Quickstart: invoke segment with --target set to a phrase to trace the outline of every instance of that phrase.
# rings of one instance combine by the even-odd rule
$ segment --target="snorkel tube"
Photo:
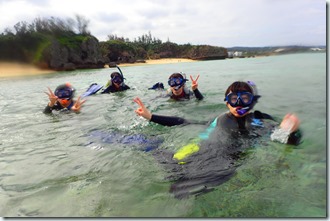
[[[113,68],[116,67],[118,69],[121,76],[124,82],[124,78],[125,79],[121,70],[117,65],[115,62],[110,62],[109,64],[109,68]]]

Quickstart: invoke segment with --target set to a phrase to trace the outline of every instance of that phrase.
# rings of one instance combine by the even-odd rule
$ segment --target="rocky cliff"
[[[42,55],[42,59],[37,63],[38,67],[47,68],[60,71],[64,70],[85,69],[99,68],[103,68],[107,60],[102,57],[99,46],[99,42],[95,37],[91,36],[87,36],[82,38],[68,41],[61,39],[52,38],[49,45],[44,49]]]
[[[206,45],[201,45],[199,46],[195,46],[191,48],[187,54],[187,57],[191,59],[198,60],[210,60],[225,59],[227,56],[227,49],[226,49],[222,47],[218,47]]]

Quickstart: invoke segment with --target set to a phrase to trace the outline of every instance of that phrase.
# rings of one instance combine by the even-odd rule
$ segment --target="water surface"
[[[131,90],[115,94],[100,94],[88,97],[81,113],[56,113],[52,116],[41,113],[49,99],[45,93],[47,85],[54,90],[58,84],[70,82],[75,86],[77,95],[82,94],[92,82],[105,84],[113,69],[91,70],[64,72],[18,79],[0,78],[0,114],[1,118],[0,137],[0,216],[15,217],[151,217],[325,217],[327,201],[326,181],[326,53],[312,54],[299,54],[253,58],[142,66],[121,67]],[[255,108],[281,119],[287,112],[294,112],[299,116],[304,136],[303,143],[297,147],[271,142],[251,149],[234,176],[211,192],[200,196],[179,200],[169,193],[171,183],[164,178],[169,175],[150,153],[141,151],[140,145],[115,144],[105,142],[91,135],[95,130],[106,133],[117,132],[129,135],[142,134],[148,137],[161,137],[164,141],[159,147],[173,152],[188,143],[205,130],[206,126],[196,125],[165,127],[151,123],[137,116],[134,111],[138,106],[132,101],[135,96],[139,96],[151,111],[158,114],[179,116],[198,121],[211,120],[227,110],[223,100],[226,88],[235,80],[250,80],[255,81],[262,96]],[[181,71],[196,76],[200,73],[199,88],[205,97],[203,101],[174,102],[163,98],[155,99],[161,92],[146,89],[159,81],[166,85],[168,76],[172,73]]]

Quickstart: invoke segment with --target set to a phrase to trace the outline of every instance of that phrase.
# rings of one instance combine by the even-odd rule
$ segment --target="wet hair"
[[[235,81],[237,82],[232,83],[227,89],[225,93],[225,97],[231,92],[246,91],[251,93],[254,94],[254,92],[252,88],[248,83],[240,81]]]
[[[170,78],[168,79],[173,78],[180,78],[185,79],[182,74],[178,73],[174,73],[168,77]]]

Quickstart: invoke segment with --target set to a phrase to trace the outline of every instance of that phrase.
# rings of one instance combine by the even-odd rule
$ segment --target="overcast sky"
[[[9,27],[13,30],[13,26],[20,21],[26,21],[30,23],[36,18],[42,18],[57,17],[62,19],[73,18],[77,15],[84,16],[89,22],[88,30],[101,41],[107,40],[107,35],[112,34],[132,40],[150,31],[153,37],[160,39],[164,42],[168,40],[180,44],[190,43],[194,44],[205,44],[228,47],[237,46],[272,46],[295,45],[326,45],[326,0],[320,0],[187,0],[54,0],[0,0],[0,33]]]

